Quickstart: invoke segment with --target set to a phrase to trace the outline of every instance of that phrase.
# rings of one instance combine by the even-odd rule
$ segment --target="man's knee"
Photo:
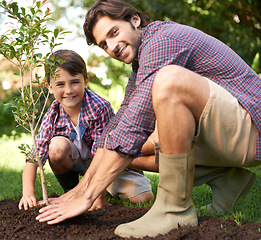
[[[186,69],[176,65],[169,65],[160,69],[156,75],[154,80],[153,87],[154,88],[158,90],[156,92],[164,91],[168,92],[172,89],[173,90],[180,87],[184,85],[184,81],[182,80],[184,77],[184,71],[186,71]]]
[[[192,85],[194,80],[193,77],[189,76],[192,72],[182,67],[175,65],[169,65],[160,69],[156,75],[153,84],[153,100],[156,101],[161,101],[168,100],[172,99],[177,98],[177,99],[186,94],[189,94]]]
[[[185,106],[190,109],[196,117],[199,117],[206,103],[209,98],[210,92],[209,84],[207,78],[204,77],[196,73],[177,65],[169,65],[160,69],[156,75],[153,84],[152,92],[152,96],[153,104],[154,108],[161,107],[167,107],[168,109],[177,106],[177,104],[180,106]]]

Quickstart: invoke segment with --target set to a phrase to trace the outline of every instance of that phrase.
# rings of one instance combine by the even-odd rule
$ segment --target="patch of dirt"
[[[31,209],[27,211],[18,209],[18,202],[11,200],[5,200],[0,202],[0,240],[13,239],[54,240],[58,239],[61,240],[93,240],[122,239],[114,234],[114,230],[119,224],[131,221],[140,217],[149,209],[139,208],[132,208],[116,205],[106,206],[105,209],[84,214],[56,225],[50,226],[45,223],[40,223],[34,219],[38,214],[38,209]],[[215,239],[256,240],[261,239],[261,223],[245,223],[240,227],[232,220],[226,220],[213,217],[199,217],[199,226],[193,227],[184,227],[174,230],[163,236],[158,236],[155,238],[146,237],[142,239],[158,239],[162,240],[166,239],[189,240],[210,240]]]

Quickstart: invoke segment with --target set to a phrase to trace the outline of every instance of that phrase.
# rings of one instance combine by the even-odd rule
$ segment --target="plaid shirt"
[[[173,22],[165,21],[166,22],[157,21],[150,24],[142,30],[142,40],[138,55],[138,67],[133,66],[133,71],[129,81],[129,86],[131,90],[127,89],[126,96],[128,107],[124,104],[114,119],[115,123],[109,125],[115,127],[112,134],[108,137],[106,147],[117,152],[123,156],[134,156],[139,153],[142,146],[148,137],[154,131],[155,119],[152,102],[152,87],[154,78],[159,69],[167,65],[172,64],[179,65],[208,78],[221,86],[237,98],[240,103],[250,114],[257,127],[258,131],[256,150],[256,159],[261,159],[261,143],[260,139],[261,125],[261,79],[236,53],[227,46],[218,40],[196,29]]]
[[[81,137],[84,143],[91,152],[93,156],[96,151],[96,142],[100,136],[104,128],[114,114],[110,103],[101,97],[89,90],[85,90],[85,92],[83,100],[78,123],[80,127]],[[39,153],[41,157],[42,162],[45,163],[48,157],[48,150],[51,139],[56,136],[64,136],[68,138],[73,141],[76,136],[76,132],[73,126],[71,121],[68,116],[61,104],[56,100],[54,100],[47,112],[43,118],[36,140]]]

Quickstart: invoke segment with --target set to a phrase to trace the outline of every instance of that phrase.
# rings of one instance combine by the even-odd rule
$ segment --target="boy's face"
[[[85,83],[83,75],[79,73],[78,75],[73,76],[66,70],[62,68],[58,67],[56,71],[56,79],[51,79],[50,86],[49,85],[50,93],[54,94],[55,99],[62,105],[66,112],[69,111],[75,110],[79,111],[81,107],[82,103],[82,100],[84,96],[84,91],[87,86],[87,80]]]
[[[107,54],[116,59],[124,62],[128,64],[134,61],[137,57],[139,47],[141,43],[141,33],[140,26],[141,20],[138,15],[134,15],[129,22],[121,20],[114,20],[106,16],[101,17],[95,25],[94,25],[92,33],[98,46],[105,50]]]

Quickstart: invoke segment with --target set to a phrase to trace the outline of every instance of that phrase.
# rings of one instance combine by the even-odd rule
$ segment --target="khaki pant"
[[[196,165],[234,167],[247,167],[256,166],[261,164],[261,160],[255,160],[256,147],[257,129],[251,118],[249,113],[240,105],[236,98],[223,88],[207,78],[210,88],[210,97],[202,113],[199,123],[197,134],[194,138],[196,157]],[[151,135],[149,139],[154,145],[156,154],[155,158],[155,162],[158,163],[158,153],[160,148],[158,140],[157,127]]]
[[[251,118],[249,113],[239,104],[238,100],[227,91],[212,81],[208,80],[210,88],[210,97],[202,113],[199,124],[197,135],[194,139],[194,142],[196,146],[196,165],[215,166],[244,167],[256,166],[261,164],[261,161],[255,159],[256,147],[257,129]]]

